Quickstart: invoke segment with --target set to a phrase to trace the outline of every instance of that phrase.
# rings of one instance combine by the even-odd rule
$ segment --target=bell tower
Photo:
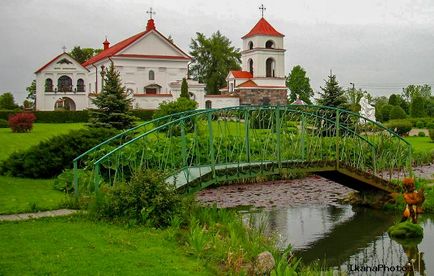
[[[243,63],[242,70],[247,71],[253,74],[253,78],[285,78],[284,66],[285,48],[284,50],[283,39],[284,35],[277,31],[263,16],[252,29],[249,33],[242,37],[243,43],[243,49],[241,53],[242,65]]]

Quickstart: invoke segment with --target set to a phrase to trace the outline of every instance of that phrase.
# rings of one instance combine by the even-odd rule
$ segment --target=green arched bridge
[[[151,120],[115,136],[74,159],[74,183],[76,192],[79,185],[89,185],[97,189],[103,183],[115,185],[126,180],[138,169],[154,169],[162,172],[168,182],[185,191],[194,191],[211,185],[236,181],[256,181],[270,177],[283,178],[302,173],[315,173],[357,190],[369,190],[374,189],[391,192],[399,188],[395,181],[411,174],[411,145],[399,136],[382,125],[349,111],[330,107],[314,106],[287,105],[283,106],[241,106],[226,108],[189,111]]]

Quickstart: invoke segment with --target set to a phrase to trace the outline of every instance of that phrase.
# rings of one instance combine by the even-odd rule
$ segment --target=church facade
[[[133,108],[150,110],[157,109],[162,102],[176,100],[180,95],[182,78],[188,78],[188,65],[193,59],[157,30],[153,18],[148,20],[145,30],[112,46],[107,39],[103,42],[103,51],[81,64],[64,52],[54,58],[36,71],[36,109],[44,111],[61,109],[72,110],[82,110],[93,107],[91,99],[102,90],[105,69],[113,63],[120,76],[128,94],[133,100]],[[199,108],[219,108],[238,105],[277,104],[286,104],[286,91],[284,75],[284,60],[283,35],[276,31],[265,19],[261,19],[249,33],[243,37],[242,64],[242,71],[230,71],[227,78],[228,87],[221,89],[221,95],[206,95],[204,84],[188,79],[188,85],[191,98],[197,101]]]

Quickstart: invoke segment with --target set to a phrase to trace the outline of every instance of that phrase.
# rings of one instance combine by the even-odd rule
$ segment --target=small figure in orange
[[[421,213],[422,209],[421,207],[425,199],[423,188],[418,191],[415,190],[414,179],[412,178],[404,178],[403,183],[404,194],[403,196],[406,203],[406,207],[403,213],[402,222],[406,221],[410,216],[413,223],[417,223],[417,213]]]

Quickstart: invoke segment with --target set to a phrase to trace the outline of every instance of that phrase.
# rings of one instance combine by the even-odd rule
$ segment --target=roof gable
[[[157,31],[150,31],[145,34],[131,44],[126,47],[117,53],[117,55],[139,55],[158,56],[177,57],[181,57],[186,59],[190,59],[190,57],[169,41]]]
[[[283,37],[284,35],[277,31],[265,18],[261,18],[251,30],[244,36],[241,38],[243,39],[257,35],[275,36],[279,37]]]
[[[253,78],[253,76],[250,72],[246,71],[236,71],[234,70],[229,72],[228,78],[232,78],[230,77],[237,78],[248,79]]]
[[[159,59],[172,59],[170,58],[179,59],[191,59],[191,57],[184,52],[162,34],[156,30],[153,19],[149,19],[146,30],[128,38],[114,45],[98,54],[82,64],[85,67],[110,57],[117,56],[115,55],[133,57],[150,58],[151,57]],[[153,44],[145,41],[147,37],[155,38],[154,36],[159,37],[161,41],[159,42],[157,47],[144,47],[144,44]],[[152,54],[159,52],[164,52],[173,54]],[[161,45],[162,50],[158,49]]]
[[[35,74],[37,74],[53,66],[75,66],[80,69],[88,71],[85,67],[84,67],[78,62],[70,55],[67,53],[63,52],[55,57],[36,71]]]

